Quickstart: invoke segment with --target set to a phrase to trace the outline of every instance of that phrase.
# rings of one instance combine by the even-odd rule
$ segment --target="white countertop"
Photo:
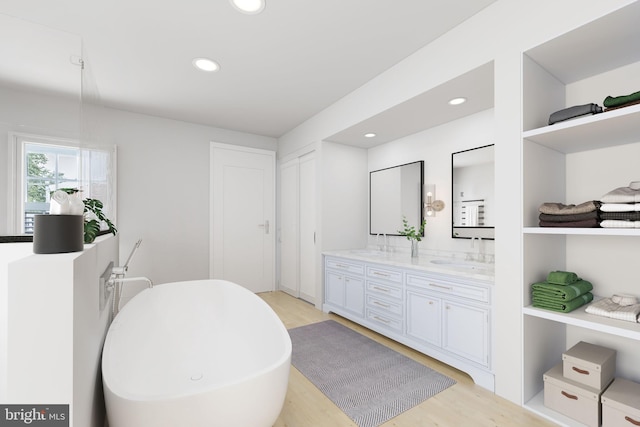
[[[356,249],[332,251],[325,251],[322,255],[329,256],[333,256],[405,268],[409,268],[421,271],[439,273],[493,282],[494,280],[494,264],[474,261],[469,261],[462,258],[431,255],[427,253],[420,253],[418,258],[411,258],[409,251],[384,252],[373,249],[361,248],[363,249]]]

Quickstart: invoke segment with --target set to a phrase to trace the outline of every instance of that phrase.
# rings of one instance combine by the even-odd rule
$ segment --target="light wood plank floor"
[[[462,372],[336,315],[326,314],[307,303],[282,292],[271,292],[259,294],[274,310],[280,317],[287,329],[329,319],[335,320],[423,364],[456,380],[457,384],[432,397],[415,407],[386,422],[382,427],[470,426],[548,427],[556,425],[474,384],[470,377]],[[350,419],[296,369],[292,367],[287,394],[283,409],[274,427],[357,427]]]

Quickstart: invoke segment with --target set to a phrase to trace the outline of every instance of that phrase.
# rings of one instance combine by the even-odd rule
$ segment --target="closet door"
[[[298,264],[298,243],[299,239],[298,226],[299,187],[298,172],[298,157],[281,165],[280,180],[281,195],[280,202],[280,289],[296,297],[299,297]]]
[[[315,153],[313,152],[299,158],[299,297],[311,303],[315,303],[316,295],[316,199],[317,195],[316,186],[316,166]]]

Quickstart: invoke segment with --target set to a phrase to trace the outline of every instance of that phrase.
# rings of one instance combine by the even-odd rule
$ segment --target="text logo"
[[[69,405],[0,405],[0,427],[34,426],[35,427],[69,427]]]

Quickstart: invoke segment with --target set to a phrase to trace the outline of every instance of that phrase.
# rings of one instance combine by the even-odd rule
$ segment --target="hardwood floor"
[[[432,397],[415,407],[384,423],[382,427],[471,426],[548,427],[556,425],[474,384],[468,375],[447,365],[411,349],[336,315],[326,314],[307,303],[282,292],[271,292],[259,294],[273,309],[280,317],[287,329],[329,319],[335,320],[423,364],[456,380],[457,384]],[[274,427],[357,427],[346,415],[296,369],[292,366],[289,383],[289,387],[283,409]]]

